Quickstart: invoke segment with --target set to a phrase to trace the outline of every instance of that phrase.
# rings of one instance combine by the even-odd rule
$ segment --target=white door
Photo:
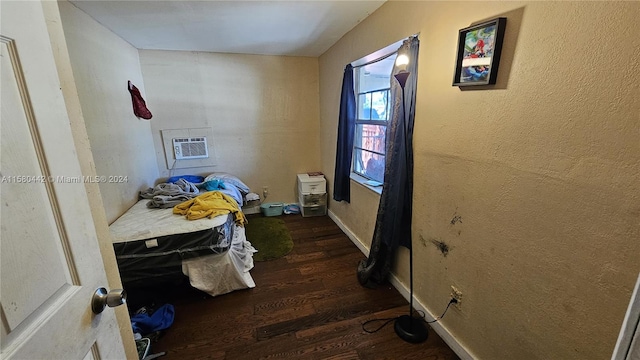
[[[635,286],[619,335],[612,357],[612,360],[640,360],[640,273]]]
[[[96,289],[106,285],[107,281],[73,140],[69,121],[55,65],[41,3],[33,1],[4,1],[0,2],[0,81],[1,114],[0,123],[0,251],[1,359],[85,359],[104,357],[126,357],[113,310],[108,308],[100,315],[93,314],[91,307],[92,296]]]

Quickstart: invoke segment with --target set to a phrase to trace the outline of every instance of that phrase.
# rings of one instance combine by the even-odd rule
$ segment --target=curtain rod
[[[395,51],[368,62],[360,65],[353,66],[354,69],[375,63],[383,60],[397,53],[397,50]]]
[[[394,45],[395,44],[400,44],[397,49],[394,50],[389,53],[382,56],[378,58],[359,65],[352,65],[354,69],[364,66],[369,65],[373,63],[378,62],[387,58],[398,52],[404,42],[411,39],[415,37],[417,38],[418,37],[420,33],[419,32],[417,33],[399,41],[393,44],[391,44],[386,48],[390,47]],[[352,62],[349,64],[353,64],[354,62],[358,62],[360,59]],[[381,51],[387,48],[382,49],[378,51]]]

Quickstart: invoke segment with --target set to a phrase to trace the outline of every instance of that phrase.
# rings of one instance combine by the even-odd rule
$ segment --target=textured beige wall
[[[115,182],[111,183],[105,182],[99,184],[108,222],[111,223],[137,201],[138,191],[153,185],[158,176],[155,154],[149,121],[140,119],[133,114],[130,94],[127,89],[127,81],[131,80],[144,95],[144,87],[137,49],[133,47],[74,6],[65,2],[61,10],[62,20],[72,66],[97,174],[105,176],[127,176],[128,181],[123,183]]]
[[[451,310],[441,323],[473,354],[482,359],[601,359],[610,357],[640,265],[640,43],[638,22],[640,3],[550,2],[511,3],[507,2],[389,2],[352,30],[320,58],[320,89],[322,170],[333,178],[340,84],[344,65],[402,38],[419,32],[421,41],[415,133],[415,173],[413,233],[415,248],[415,295],[432,313],[439,314],[448,302],[451,284],[463,291],[462,308]],[[458,30],[480,20],[502,15],[508,16],[503,58],[495,90],[462,90],[451,86]],[[370,242],[378,199],[352,183],[352,204],[330,203],[330,209],[367,247]],[[401,251],[397,268],[401,279],[407,284],[407,251]],[[445,257],[433,243],[444,242],[451,248]]]
[[[214,142],[217,166],[173,170],[173,175],[188,174],[206,174],[217,171],[226,172],[239,176],[254,192],[262,194],[262,186],[268,186],[270,195],[267,201],[295,202],[296,174],[320,169],[318,89],[318,58],[228,54],[196,52],[162,51],[140,50],[140,60],[148,96],[147,103],[155,109],[152,129],[160,176],[169,176],[160,131],[164,129],[176,129],[209,127],[214,129]]]

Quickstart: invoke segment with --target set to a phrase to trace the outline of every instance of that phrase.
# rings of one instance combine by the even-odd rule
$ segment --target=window
[[[384,179],[386,136],[386,130],[389,119],[390,107],[390,81],[397,53],[393,53],[378,60],[373,61],[356,68],[354,73],[355,79],[355,90],[357,105],[357,114],[353,154],[352,171],[361,176],[382,183]]]

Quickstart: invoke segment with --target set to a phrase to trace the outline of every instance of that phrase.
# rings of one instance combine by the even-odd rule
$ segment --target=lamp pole
[[[420,343],[426,341],[428,334],[428,330],[422,320],[413,316],[413,245],[409,243],[410,277],[410,292],[409,315],[403,315],[397,318],[394,325],[394,329],[397,335],[402,339],[411,343]],[[405,99],[405,84],[411,72],[405,71],[401,71],[394,75],[402,90],[402,98],[403,120],[402,126],[404,137],[406,170],[407,180],[409,173],[409,147],[407,133],[407,119]],[[409,208],[412,208],[412,198],[409,198]],[[400,57],[399,55],[397,64],[399,64]],[[405,64],[408,63],[408,58]],[[411,228],[408,230],[411,232]]]

